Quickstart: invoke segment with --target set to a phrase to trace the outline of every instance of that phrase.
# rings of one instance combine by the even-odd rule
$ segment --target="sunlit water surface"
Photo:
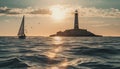
[[[17,37],[0,37],[0,69],[120,69],[120,38],[114,37],[26,37],[28,38],[24,40],[20,39],[17,39]]]

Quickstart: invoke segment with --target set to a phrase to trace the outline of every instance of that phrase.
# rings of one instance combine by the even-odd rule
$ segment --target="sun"
[[[66,11],[64,7],[60,5],[54,5],[56,6],[52,6],[50,9],[52,13],[51,17],[54,19],[59,20],[61,20],[65,18],[66,17],[65,14],[66,16]]]

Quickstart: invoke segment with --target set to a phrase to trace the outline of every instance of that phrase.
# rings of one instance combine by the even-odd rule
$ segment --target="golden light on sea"
[[[68,66],[69,64],[67,59],[63,59],[65,60],[63,61],[59,64],[61,66],[59,67],[64,67],[64,68]]]
[[[53,44],[58,45],[58,44],[62,44],[63,42],[63,41],[62,37],[56,36],[57,37],[53,37]]]
[[[49,50],[46,55],[51,59],[55,58],[57,55],[57,54],[53,52],[49,52]]]
[[[48,58],[52,59],[56,58],[59,54],[59,53],[63,51],[63,48],[60,44],[64,43],[62,42],[62,38],[60,37],[54,37],[52,38],[53,40],[53,44],[56,46],[52,46],[52,48],[45,53],[47,57],[50,57]]]

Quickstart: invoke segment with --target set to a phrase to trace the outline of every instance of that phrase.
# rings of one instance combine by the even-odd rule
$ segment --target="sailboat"
[[[18,38],[21,39],[25,39],[26,37],[25,33],[24,32],[24,28],[25,16],[23,16],[20,28],[18,34]]]

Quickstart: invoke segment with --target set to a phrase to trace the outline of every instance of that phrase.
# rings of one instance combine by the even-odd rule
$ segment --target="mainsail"
[[[25,16],[23,16],[20,28],[18,34],[18,36],[25,36],[24,29],[24,20]]]

